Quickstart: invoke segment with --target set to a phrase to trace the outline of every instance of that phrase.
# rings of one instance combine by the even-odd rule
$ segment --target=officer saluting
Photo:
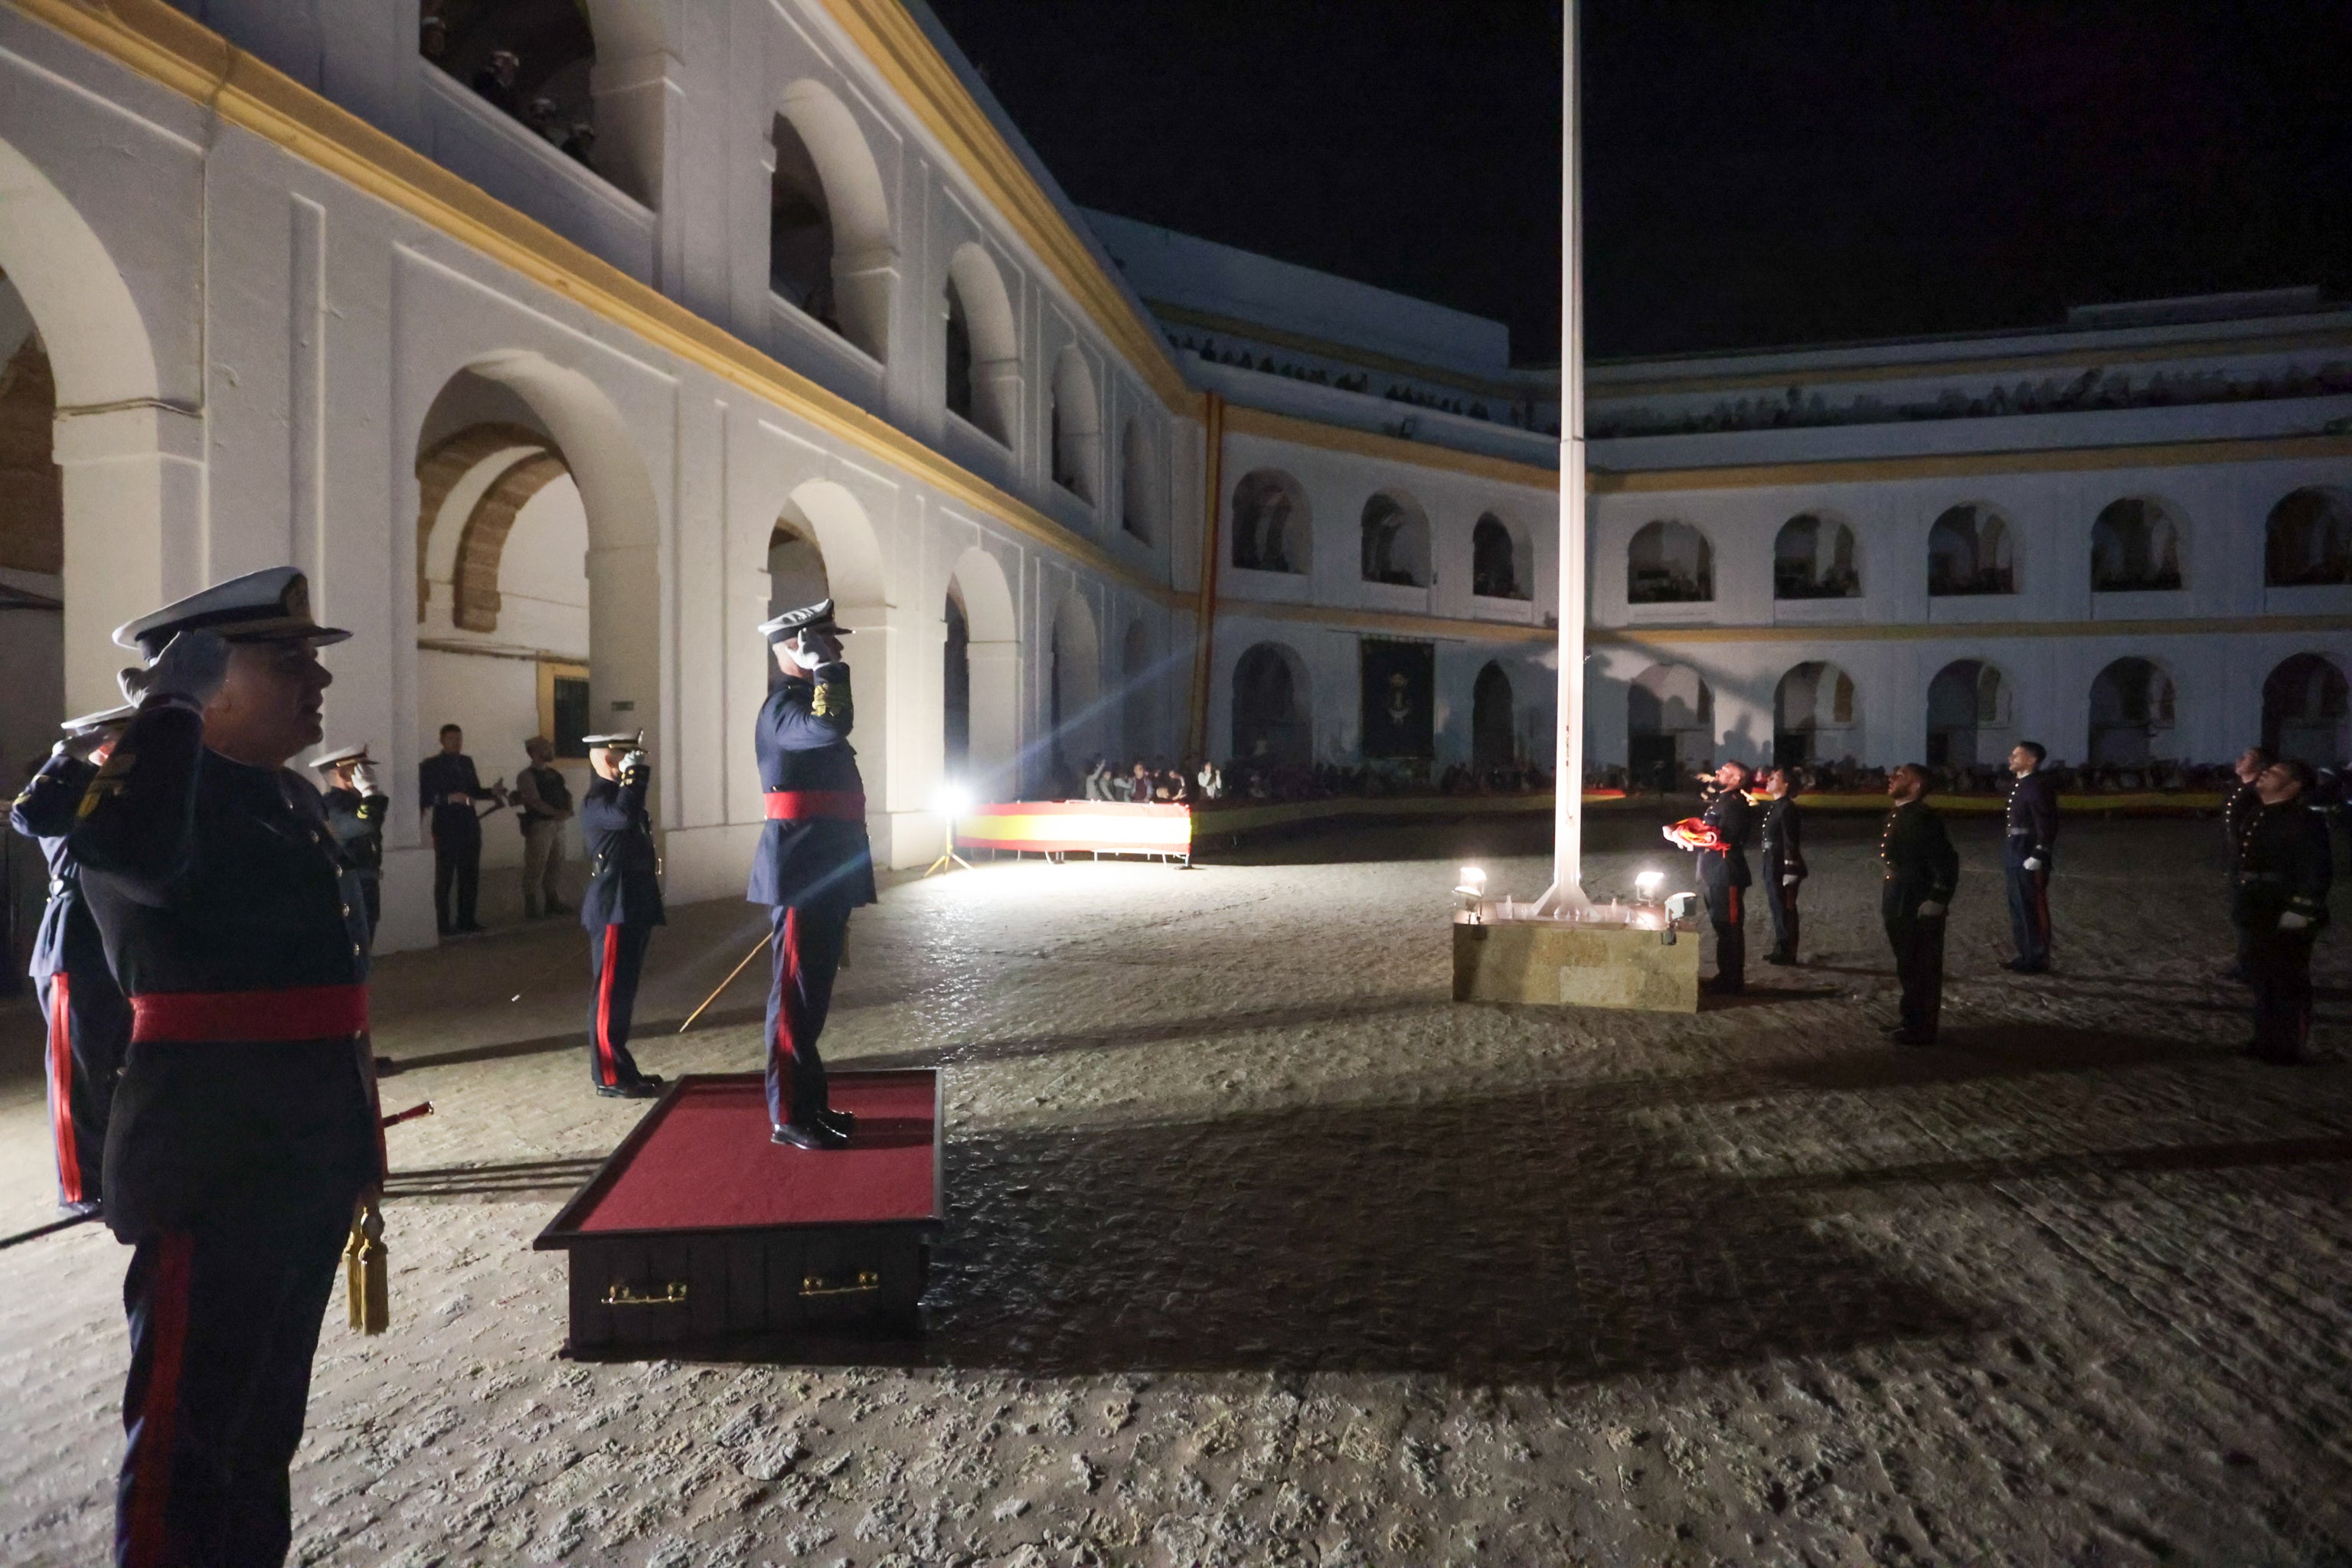
[[[128,624],[114,635],[149,659],[141,707],[87,792],[68,843],[113,970],[132,1002],[133,1033],[113,1105],[105,1160],[106,1216],[117,1237],[135,1248],[124,1289],[131,1352],[122,1405],[127,1444],[117,1490],[116,1561],[126,1563],[279,1563],[290,1540],[288,1468],[302,1431],[311,1358],[357,1198],[383,1180],[383,1145],[366,1041],[367,925],[356,880],[340,858],[317,790],[285,763],[320,741],[321,693],[331,679],[314,651],[350,634],[315,624],[301,573],[282,566],[238,577]]]
[[[659,863],[646,803],[651,779],[641,731],[584,736],[593,774],[579,810],[584,847],[591,862],[590,878],[581,908],[581,921],[589,933],[592,983],[590,1063],[596,1091],[605,1097],[644,1099],[658,1094],[664,1079],[640,1071],[626,1046],[645,952],[654,929],[667,920],[658,881]]]
[[[2255,993],[2255,1033],[2242,1054],[2277,1066],[2299,1063],[2309,1032],[2312,1006],[2310,967],[2314,941],[2328,918],[2328,894],[2332,879],[2332,849],[2325,819],[2308,804],[2315,775],[2307,763],[2289,758],[2270,763],[2257,777],[2258,804],[2244,817],[2238,844],[2231,920],[2244,940]]]
[[[36,983],[47,1027],[46,1078],[61,1209],[79,1215],[97,1211],[102,1198],[102,1157],[114,1085],[131,1035],[131,1010],[110,972],[100,933],[88,910],[77,867],[66,841],[85,792],[135,708],[126,705],[64,721],[66,734],[13,805],[9,818],[16,832],[38,840],[50,868],[49,896],[35,942],[29,973]]]
[[[2236,882],[2242,835],[2250,819],[2261,808],[2260,777],[2276,760],[2266,748],[2257,745],[2247,748],[2232,766],[2238,784],[2228,792],[2223,809],[2226,867],[2234,942],[2234,961],[2227,977],[2252,984],[2255,977],[2251,961],[2256,936],[2236,923]]]
[[[1744,926],[1748,889],[1753,884],[1746,856],[1755,814],[1745,794],[1749,770],[1738,762],[1726,762],[1712,776],[1717,791],[1700,816],[1662,829],[1669,840],[1699,855],[1699,870],[1717,941],[1717,973],[1707,989],[1721,995],[1744,991]]]
[[[1899,1023],[1886,1032],[1897,1044],[1933,1045],[1937,1037],[1947,917],[1958,876],[1958,858],[1937,813],[1926,801],[1927,773],[1918,763],[1906,763],[1890,774],[1886,794],[1896,803],[1885,822],[1879,853],[1885,868],[1881,914],[1894,954],[1901,987]]]
[[[2028,741],[2015,744],[2007,760],[2012,775],[2006,801],[2005,871],[2016,956],[2004,966],[2018,973],[2041,973],[2049,968],[2051,936],[2048,889],[2059,818],[2058,794],[2055,777],[2040,770],[2047,753],[2042,744]]]
[[[331,829],[345,859],[359,879],[372,934],[381,921],[380,875],[383,853],[383,830],[391,803],[364,745],[343,747],[315,759],[310,766],[328,782],[322,798]]]
[[[774,967],[766,1020],[768,1100],[775,1142],[806,1149],[835,1148],[848,1142],[855,1118],[829,1108],[824,1068],[817,1050],[852,909],[876,901],[862,781],[848,738],[853,722],[851,687],[830,599],[772,618],[761,626],[783,675],[761,709],[755,742],[767,818],[749,880],[747,900],[771,907]]]

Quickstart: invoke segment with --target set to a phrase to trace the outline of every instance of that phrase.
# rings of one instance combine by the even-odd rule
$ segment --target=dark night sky
[[[1587,290],[1591,353],[1599,357],[1961,331],[2055,321],[2068,304],[2316,282],[2334,299],[2352,295],[2352,5],[2341,0],[1588,0],[1583,15]],[[930,0],[934,9],[1074,200],[1507,321],[1520,362],[1557,357],[1559,28],[1557,0]]]

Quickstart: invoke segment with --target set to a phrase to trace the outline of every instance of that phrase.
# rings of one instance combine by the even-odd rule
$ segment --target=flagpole
[[[1562,226],[1557,737],[1554,870],[1552,883],[1537,906],[1548,913],[1588,904],[1580,884],[1587,579],[1579,98],[1576,0],[1568,0],[1563,8],[1561,208]]]

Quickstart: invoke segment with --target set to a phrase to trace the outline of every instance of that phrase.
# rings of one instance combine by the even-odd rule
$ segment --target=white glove
[[[632,782],[642,775],[647,765],[648,760],[646,754],[641,750],[635,750],[625,754],[615,770],[623,782]]]
[[[2279,918],[2278,929],[2284,931],[2293,931],[2305,930],[2311,923],[2309,918],[2298,912],[2289,910],[2282,912]]]
[[[352,784],[362,796],[373,796],[384,794],[372,763],[362,762],[356,764],[352,771]]]
[[[180,632],[148,666],[144,692],[146,698],[162,697],[180,700],[201,710],[218,692],[226,679],[231,651],[229,644],[216,634],[201,628]]]
[[[1802,879],[1797,874],[1785,874],[1780,878],[1781,885],[1787,887],[1797,883]]]
[[[1921,902],[1917,908],[1916,914],[1918,918],[1927,919],[1943,918],[1946,913],[1946,906],[1942,903],[1930,900]]]
[[[2038,858],[2028,858],[2022,863],[2023,868],[2030,871],[2038,871],[2043,869],[2043,862]]]

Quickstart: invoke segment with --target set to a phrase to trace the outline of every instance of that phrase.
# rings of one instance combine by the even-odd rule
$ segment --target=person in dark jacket
[[[1958,858],[1938,815],[1925,802],[1927,776],[1922,765],[1906,763],[1890,775],[1886,792],[1895,805],[1885,822],[1879,851],[1883,866],[1882,916],[1901,984],[1900,1021],[1887,1032],[1896,1043],[1932,1046],[1937,1037],[1947,916],[1958,878]]]
[[[667,920],[659,883],[659,861],[646,805],[651,773],[640,731],[584,737],[593,773],[579,808],[584,850],[590,859],[590,876],[581,908],[581,922],[589,933],[592,984],[590,1057],[593,1081],[600,1096],[650,1099],[662,1089],[662,1078],[640,1071],[627,1045],[644,955],[653,931]]]
[[[1761,805],[1758,828],[1767,906],[1774,927],[1775,943],[1765,961],[1777,966],[1799,963],[1800,923],[1799,897],[1807,871],[1802,847],[1802,813],[1795,799],[1799,784],[1792,769],[1774,768],[1761,777]]]
[[[2263,746],[2249,746],[2232,767],[2239,783],[2226,795],[2223,811],[2226,879],[2234,940],[2233,963],[2227,973],[2229,977],[2251,984],[2255,979],[2251,957],[2254,935],[2236,923],[2236,875],[2239,866],[2241,838],[2249,817],[2261,807],[2258,778],[2275,760],[2272,752]]]
[[[2328,921],[2328,895],[2332,879],[2332,843],[2323,816],[2309,805],[2314,771],[2300,760],[2286,759],[2271,763],[2257,778],[2258,805],[2245,816],[2237,848],[2232,910],[2233,925],[2245,936],[2255,995],[2254,1033],[2243,1054],[2277,1066],[2301,1061],[2313,1014],[2310,966],[2315,938]]]
[[[381,922],[380,877],[383,855],[383,833],[391,803],[364,745],[344,747],[317,758],[310,765],[326,783],[322,799],[335,839],[360,882],[372,936]]]
[[[2004,965],[2016,973],[2041,973],[2049,968],[2051,936],[2048,889],[2059,818],[2056,778],[2040,770],[2047,753],[2040,743],[2025,740],[2014,745],[2008,758],[2011,777],[2007,795],[2004,869],[2016,955]]]
[[[854,721],[850,678],[830,599],[779,616],[761,626],[783,676],[762,705],[754,741],[767,816],[749,880],[746,900],[770,907],[773,944],[773,970],[766,1021],[768,1096],[774,1142],[805,1149],[836,1148],[849,1141],[855,1119],[830,1107],[826,1077],[818,1047],[853,909],[876,901],[861,776],[848,738]]]
[[[86,792],[136,708],[123,706],[65,721],[65,737],[12,805],[9,821],[16,832],[38,841],[50,869],[49,894],[29,963],[46,1026],[45,1074],[60,1209],[76,1215],[96,1212],[102,1205],[105,1137],[116,1079],[131,1036],[131,1012],[110,971],[67,840]]]
[[[357,1203],[383,1182],[383,1141],[366,1035],[367,926],[357,880],[340,855],[317,789],[285,764],[320,741],[321,694],[331,679],[315,649],[349,635],[314,623],[302,573],[280,566],[229,581],[128,624],[114,635],[149,659],[141,706],[89,787],[68,841],[112,969],[131,1002],[134,1028],[113,1104],[105,1157],[105,1215],[111,1230],[134,1249],[123,1290],[131,1344],[121,1408],[127,1439],[116,1495],[116,1561],[127,1563],[279,1563],[290,1542],[289,1468],[301,1435],[317,1336]]]
[[[429,811],[435,858],[435,902],[437,930],[442,936],[482,931],[477,917],[482,833],[476,803],[486,799],[505,805],[502,786],[483,787],[472,759],[463,752],[463,731],[457,724],[444,724],[438,734],[439,750],[419,763],[419,802]]]
[[[1754,881],[1746,856],[1755,815],[1744,792],[1749,774],[1745,764],[1727,761],[1712,774],[1715,793],[1693,826],[1677,824],[1664,830],[1669,840],[1698,855],[1700,878],[1717,941],[1717,973],[1706,988],[1717,994],[1738,994],[1744,990],[1744,926],[1748,889]]]

